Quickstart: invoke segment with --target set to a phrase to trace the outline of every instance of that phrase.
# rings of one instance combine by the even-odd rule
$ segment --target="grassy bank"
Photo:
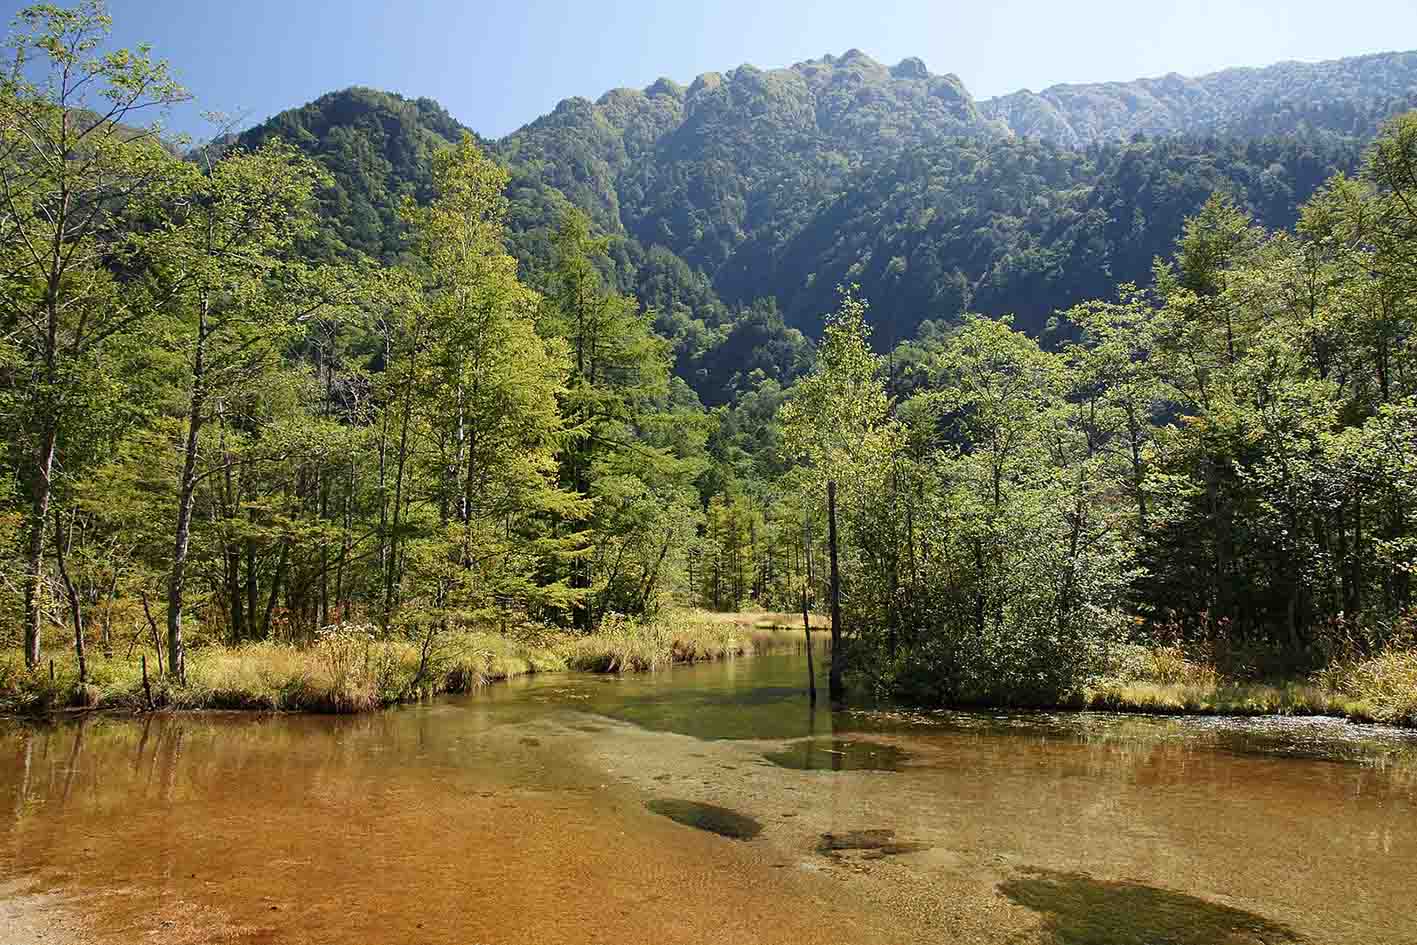
[[[1133,647],[1124,648],[1106,674],[1066,699],[1066,707],[1170,714],[1331,716],[1417,727],[1417,649],[1391,649],[1369,658],[1337,662],[1307,678],[1257,681],[1226,675],[1204,661],[1191,659],[1175,647]]]
[[[437,634],[425,651],[424,638],[379,639],[364,629],[346,628],[303,646],[279,643],[195,647],[189,655],[187,686],[174,685],[161,676],[149,658],[151,703],[143,685],[139,656],[92,654],[88,682],[80,687],[72,653],[55,654],[52,680],[48,661],[36,672],[26,672],[15,647],[0,653],[0,713],[38,715],[74,707],[96,707],[138,711],[148,708],[334,712],[366,711],[436,694],[470,692],[490,683],[528,674],[571,670],[608,673],[654,671],[676,664],[725,659],[797,645],[801,639],[800,616],[788,614],[717,614],[686,610],[651,622],[609,617],[595,634],[581,635],[543,629],[512,634],[460,631]],[[1173,647],[1127,646],[1115,652],[1104,674],[1059,699],[1041,702],[1023,698],[1008,703],[1040,707],[1168,714],[1329,716],[1417,727],[1417,649],[1393,649],[1371,658],[1337,663],[1307,678],[1257,681],[1227,675]],[[813,631],[825,631],[823,619],[813,615]]]
[[[461,632],[442,634],[425,658],[422,643],[410,640],[379,640],[358,632],[326,635],[308,646],[272,643],[194,647],[187,656],[187,685],[177,685],[159,674],[153,654],[148,652],[149,690],[145,690],[139,656],[91,654],[87,683],[79,685],[76,662],[70,653],[54,657],[52,678],[48,660],[36,672],[26,672],[16,653],[0,656],[0,712],[35,715],[77,706],[137,710],[149,708],[338,712],[365,711],[439,692],[467,692],[494,681],[534,672],[566,668],[554,650],[485,633]]]
[[[411,633],[408,638],[381,639],[366,628],[342,628],[306,645],[270,643],[196,646],[188,654],[187,685],[175,685],[160,675],[154,654],[148,651],[149,688],[145,690],[139,653],[108,655],[92,647],[87,682],[80,686],[73,652],[53,653],[53,676],[48,657],[37,671],[26,671],[16,647],[0,652],[0,713],[38,715],[71,708],[106,708],[137,711],[148,708],[336,712],[366,711],[440,693],[466,693],[492,682],[533,673],[562,671],[621,672],[656,670],[673,664],[729,658],[783,644],[784,634],[771,628],[790,619],[790,615],[723,615],[684,611],[651,622],[610,617],[595,634],[579,635],[544,629],[521,630],[511,635],[470,631],[441,632],[430,640]]]
[[[719,660],[794,644],[800,637],[790,635],[793,628],[801,634],[800,616],[763,612],[725,614],[694,611],[681,613],[660,621],[648,622],[615,618],[606,619],[596,634],[565,638],[556,649],[570,669],[593,672],[651,671],[674,664]],[[813,616],[813,628],[823,629],[821,618]]]

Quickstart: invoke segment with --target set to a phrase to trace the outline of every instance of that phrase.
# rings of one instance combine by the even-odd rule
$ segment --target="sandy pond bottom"
[[[1411,945],[1417,941],[1417,740],[1405,733],[1326,722],[1224,722],[1115,717],[810,711],[799,691],[800,661],[783,655],[633,678],[543,677],[456,700],[360,718],[187,716],[0,729],[0,943],[612,943],[937,942],[1021,945]]]

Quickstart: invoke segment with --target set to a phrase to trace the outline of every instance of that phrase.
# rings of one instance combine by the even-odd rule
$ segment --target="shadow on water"
[[[1262,945],[1301,945],[1306,941],[1290,928],[1252,913],[1159,888],[1130,882],[1097,880],[1085,874],[1029,869],[1026,876],[999,884],[998,890],[1009,900],[1045,915],[1045,930],[1057,945]]]
[[[669,799],[654,799],[646,803],[646,807],[653,812],[669,818],[681,824],[733,839],[750,840],[761,834],[762,826],[759,821],[727,808],[687,800]]]
[[[785,749],[763,755],[766,760],[776,766],[797,770],[851,771],[855,770],[900,771],[903,765],[912,756],[897,747],[863,740],[850,740],[838,739],[827,741],[809,739],[788,745]]]

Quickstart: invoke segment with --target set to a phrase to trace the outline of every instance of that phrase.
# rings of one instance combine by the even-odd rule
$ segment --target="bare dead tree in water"
[[[804,581],[801,594],[801,602],[806,648],[810,704],[815,707],[817,700],[817,694],[815,682],[815,676],[808,602],[807,586]]]
[[[839,576],[836,501],[837,488],[835,480],[827,482],[829,537],[830,577],[830,609],[832,652],[830,657],[829,696],[833,703],[841,702],[844,698],[843,665],[841,638],[840,587]]]

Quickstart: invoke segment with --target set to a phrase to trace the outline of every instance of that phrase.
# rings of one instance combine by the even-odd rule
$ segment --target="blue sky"
[[[614,86],[644,86],[663,75],[686,84],[704,70],[725,71],[745,62],[771,68],[855,47],[888,64],[917,55],[936,73],[955,72],[979,98],[1056,83],[1125,79],[1174,71],[1192,75],[1235,65],[1261,65],[1284,59],[1313,60],[1417,47],[1417,0],[969,0],[821,0],[721,0],[715,4],[637,0],[403,0],[109,0],[118,45],[149,41],[174,67],[199,103],[173,116],[171,125],[200,137],[199,109],[246,113],[251,123],[335,89],[360,84],[438,100],[461,122],[488,136],[504,135],[574,94],[594,98]],[[24,3],[0,0],[6,25]]]

